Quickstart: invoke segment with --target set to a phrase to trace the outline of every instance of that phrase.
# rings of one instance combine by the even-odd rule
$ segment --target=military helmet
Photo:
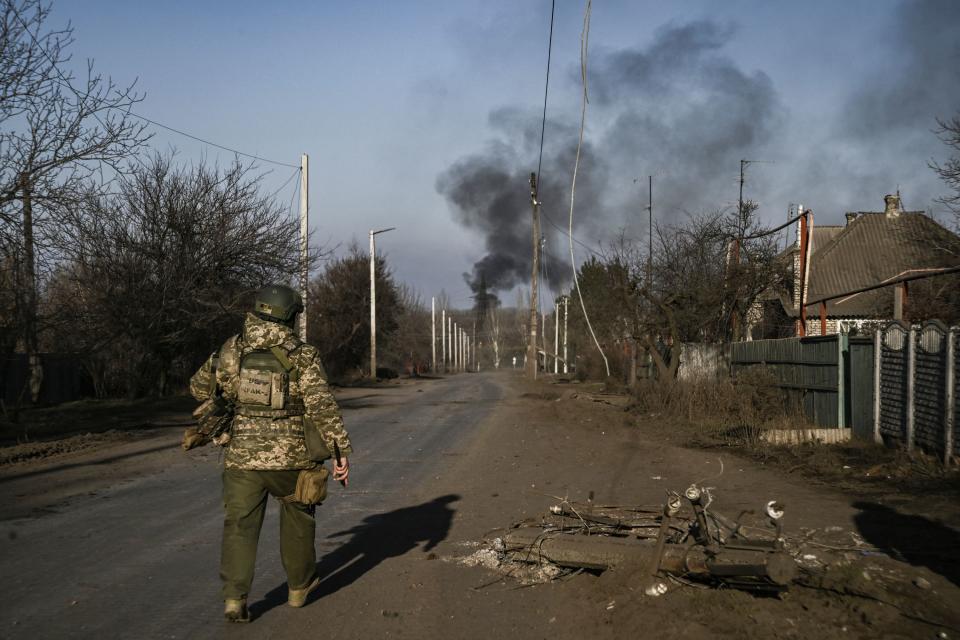
[[[267,319],[283,322],[289,322],[295,315],[303,310],[303,304],[300,294],[290,287],[283,285],[269,285],[260,289],[255,296],[254,310],[259,315]]]

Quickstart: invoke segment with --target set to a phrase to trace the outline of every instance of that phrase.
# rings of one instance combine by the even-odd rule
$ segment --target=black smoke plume
[[[901,187],[907,208],[938,211],[934,200],[947,189],[927,166],[930,159],[942,159],[947,151],[935,135],[936,118],[952,118],[960,109],[960,3],[955,0],[902,1],[885,31],[862,55],[877,58],[876,72],[865,74],[838,106],[816,112],[833,114],[811,123],[795,116],[804,111],[800,103],[822,99],[817,95],[781,97],[766,72],[744,69],[722,52],[736,29],[709,20],[663,26],[646,47],[592,52],[588,72],[590,96],[585,147],[578,179],[575,236],[593,246],[608,245],[621,231],[642,245],[647,235],[647,175],[653,175],[654,214],[657,222],[682,222],[685,212],[709,211],[737,205],[740,160],[775,160],[775,165],[752,165],[744,196],[760,203],[759,214],[769,222],[783,221],[789,202],[801,202],[817,211],[819,223],[842,224],[845,210],[882,210],[882,196]],[[530,278],[531,241],[528,175],[536,167],[540,128],[539,109],[500,108],[489,116],[494,138],[480,153],[461,159],[440,176],[436,185],[462,224],[483,234],[485,252],[465,279],[475,288],[482,273],[492,290],[508,290]],[[564,114],[548,121],[540,192],[545,214],[565,229],[579,118],[579,104],[563,103]],[[565,237],[546,222],[548,281],[553,288],[566,284],[570,273]],[[794,44],[798,58],[819,44],[814,40]],[[579,67],[567,73],[568,88],[580,86]],[[551,101],[552,115],[562,108]]]
[[[589,73],[590,92],[589,132],[582,151],[578,176],[574,236],[595,248],[610,241],[622,229],[636,233],[645,228],[646,178],[639,188],[632,179],[655,172],[656,213],[662,218],[737,198],[733,179],[741,154],[768,140],[778,114],[778,102],[770,81],[762,72],[747,74],[718,52],[733,32],[708,21],[663,28],[647,49],[607,52],[594,56]],[[528,281],[530,276],[532,244],[528,175],[537,168],[541,119],[537,112],[503,107],[490,114],[490,125],[497,136],[482,152],[459,160],[438,178],[437,190],[448,199],[458,221],[484,235],[486,253],[465,277],[475,291],[482,275],[490,289],[504,291]],[[555,290],[567,284],[571,274],[565,230],[567,226],[570,182],[575,158],[578,124],[572,120],[548,120],[539,195],[543,203],[547,282]]]

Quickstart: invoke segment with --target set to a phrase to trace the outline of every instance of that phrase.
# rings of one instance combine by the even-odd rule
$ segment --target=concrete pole
[[[944,455],[943,460],[945,465],[950,465],[953,456],[954,442],[954,432],[956,416],[956,400],[955,387],[956,365],[955,351],[957,331],[949,330],[947,335],[945,389],[946,407],[944,418]]]
[[[299,336],[304,343],[307,339],[307,313],[308,291],[308,242],[309,220],[309,158],[307,154],[301,154],[300,227],[300,292],[304,309],[300,314],[299,323]]]
[[[431,329],[432,367],[431,371],[435,375],[437,371],[436,344],[436,320],[435,297],[431,297]]]
[[[916,355],[916,333],[912,327],[908,325],[907,347],[908,351],[907,356],[906,405],[906,423],[905,430],[906,448],[908,452],[912,452],[915,444],[915,399]]]
[[[446,309],[442,310],[441,330],[442,336],[441,338],[442,354],[441,370],[446,371],[447,351],[447,326]]]
[[[370,338],[370,372],[371,379],[376,380],[377,361],[376,356],[376,299],[375,295],[376,291],[375,284],[375,236],[381,233],[393,230],[395,228],[387,228],[374,231],[372,228],[369,232],[370,268]]]
[[[453,329],[452,340],[453,338],[452,349],[453,353],[452,370],[456,373],[459,369],[459,354],[458,341],[459,331],[457,323],[453,321]]]
[[[901,283],[894,286],[894,310],[893,312],[894,320],[898,320],[907,322],[909,321],[905,318],[906,296],[907,287],[906,283]]]
[[[453,334],[452,330],[453,326],[452,318],[449,314],[447,317],[447,354],[446,367],[448,371],[452,371],[453,355]]]
[[[542,349],[544,352],[544,371],[546,374],[549,370],[548,355],[547,357],[548,348],[546,328],[547,327],[546,320],[546,313],[542,311],[541,316],[540,323],[542,339]]]
[[[554,373],[559,374],[559,360],[557,356],[559,353],[559,302],[555,302],[555,330],[554,353]]]
[[[882,367],[883,329],[878,328],[875,332],[874,337],[874,379],[873,381],[874,389],[873,407],[874,411],[873,438],[876,443],[882,443],[880,427],[881,423],[881,394],[882,390],[881,383]]]
[[[568,343],[567,339],[568,333],[568,308],[569,296],[564,296],[563,300],[564,306],[564,319],[563,342],[563,370],[566,375],[569,371],[568,362],[568,348],[567,350]]]
[[[375,283],[375,235],[372,228],[369,233],[369,244],[370,262],[369,266],[370,278],[370,378],[375,381],[377,377],[376,344],[376,301],[375,294],[376,290]]]

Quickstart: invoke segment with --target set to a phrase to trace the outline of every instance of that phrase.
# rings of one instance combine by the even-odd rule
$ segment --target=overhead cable
[[[555,6],[555,0],[551,0],[551,10],[550,25],[548,45],[548,54],[544,98],[539,156],[537,174],[537,185],[541,184],[541,171],[544,142],[546,115],[548,95],[552,50],[552,41],[554,24]]]
[[[282,162],[237,150],[199,137],[164,124],[131,111],[126,111],[126,113],[146,122],[210,146],[242,156],[268,163],[280,166],[299,169],[299,165]]]
[[[110,107],[154,125],[213,147],[234,153],[238,155],[273,164],[298,169],[298,165],[276,161],[221,145],[166,125],[121,107]],[[34,44],[48,61],[57,75],[60,79],[60,84],[65,85],[77,98],[82,104],[83,99],[79,92],[62,72],[35,35],[34,35],[13,4],[8,4],[14,15]],[[107,125],[101,120],[96,112],[91,112],[94,118],[107,130]]]
[[[573,248],[573,221],[576,181],[584,132],[586,108],[588,101],[587,76],[587,59],[590,18],[592,7],[592,0],[587,0],[584,16],[580,52],[582,89],[582,100],[580,128],[571,188],[569,216],[569,245],[571,264],[575,286],[587,326],[595,345],[603,358],[607,376],[611,376],[609,362],[601,347],[591,323],[586,309],[579,283]]]

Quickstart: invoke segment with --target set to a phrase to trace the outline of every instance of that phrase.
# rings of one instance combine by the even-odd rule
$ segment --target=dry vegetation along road
[[[612,638],[654,634],[659,638],[765,637],[960,637],[956,499],[918,500],[897,490],[857,496],[723,452],[682,448],[662,437],[663,424],[630,416],[620,408],[575,397],[562,387],[528,383],[512,372],[412,381],[339,393],[356,449],[349,489],[333,484],[328,501],[318,509],[317,548],[323,585],[305,609],[285,607],[286,587],[277,549],[277,506],[268,507],[251,599],[253,623],[229,626],[222,621],[218,569],[221,517],[218,454],[210,447],[185,454],[177,447],[181,426],[113,433],[82,450],[0,466],[0,571],[4,584],[0,621],[0,638],[383,638]],[[791,534],[828,531],[845,546],[866,539],[843,575],[818,587],[798,586],[783,597],[759,597],[736,591],[678,587],[652,600],[637,592],[638,577],[628,570],[578,574],[545,584],[523,586],[511,575],[461,564],[488,531],[540,514],[560,497],[612,504],[653,504],[663,500],[665,489],[680,489],[707,477],[714,488],[718,509],[733,515],[776,498],[788,504],[787,529]]]

